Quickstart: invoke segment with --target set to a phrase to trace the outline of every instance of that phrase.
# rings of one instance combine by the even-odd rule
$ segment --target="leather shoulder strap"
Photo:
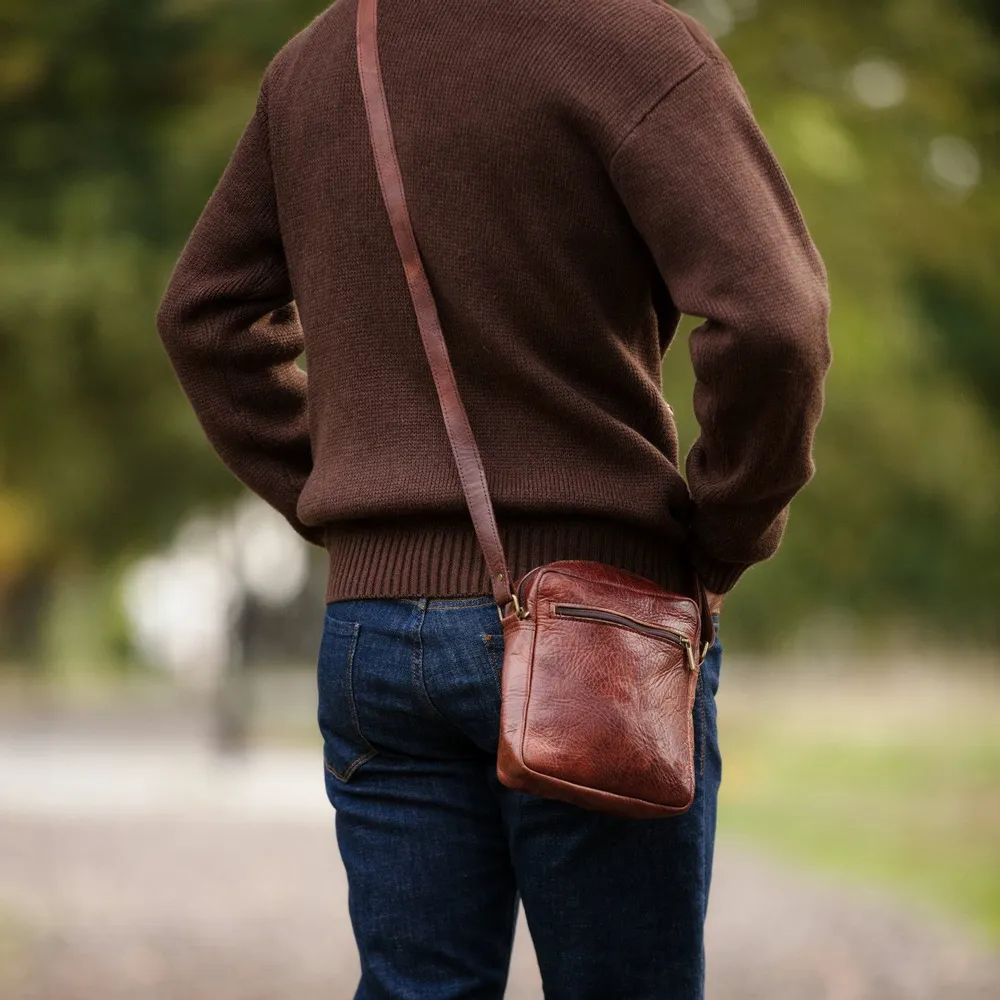
[[[494,598],[502,609],[512,600],[512,586],[479,451],[459,391],[441,327],[435,301],[424,269],[409,215],[386,102],[377,46],[377,0],[358,0],[356,35],[358,68],[372,148],[382,195],[404,269],[423,345],[431,370],[462,487],[477,537],[490,573]]]

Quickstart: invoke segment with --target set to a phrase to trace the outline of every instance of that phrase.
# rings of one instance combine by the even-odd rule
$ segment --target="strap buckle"
[[[501,623],[504,618],[504,608],[508,602],[513,605],[515,617],[519,620],[523,620],[529,616],[528,611],[521,606],[516,592],[512,592],[510,600],[503,605],[499,604],[497,606],[498,613]]]

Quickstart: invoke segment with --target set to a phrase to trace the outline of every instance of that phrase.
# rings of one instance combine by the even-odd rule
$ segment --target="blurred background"
[[[0,0],[0,999],[350,997],[356,971],[316,732],[313,663],[318,650],[324,565],[279,518],[240,490],[207,446],[161,350],[153,319],[169,270],[253,110],[260,75],[278,47],[327,5],[315,0]],[[780,557],[750,572],[727,602],[720,634],[727,648],[719,704],[724,773],[708,957],[712,1000],[1000,997],[1000,256],[1000,5],[992,0],[694,0],[679,5],[706,23],[729,56],[797,196],[830,273],[834,354],[813,482],[797,500]],[[690,363],[681,337],[664,363],[664,385],[688,445],[693,439]],[[540,998],[527,934],[521,929],[509,996]]]

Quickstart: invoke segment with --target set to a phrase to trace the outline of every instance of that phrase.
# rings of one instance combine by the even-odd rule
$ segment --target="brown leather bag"
[[[597,561],[559,560],[530,570],[516,584],[510,577],[478,448],[462,403],[407,208],[382,80],[377,43],[377,0],[357,0],[357,59],[368,125],[381,191],[393,230],[471,518],[488,567],[503,629],[502,706],[497,772],[505,786],[638,819],[683,813],[692,803],[695,790],[693,706],[700,667],[714,630],[705,592],[692,573],[697,599],[667,592],[640,576]]]

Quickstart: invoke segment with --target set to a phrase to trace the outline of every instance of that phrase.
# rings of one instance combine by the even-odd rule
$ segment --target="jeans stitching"
[[[323,633],[352,639],[352,644],[356,635],[358,623],[335,617],[328,610],[324,616],[323,627]]]
[[[412,666],[412,681],[419,698],[436,718],[445,723],[451,725],[450,721],[440,712],[431,699],[424,680],[423,665],[422,629],[427,612],[428,601],[424,600],[418,606],[419,613],[411,633],[411,637],[413,645]]]
[[[491,633],[489,634],[483,634],[482,639],[486,652],[492,675],[494,679],[497,691],[502,696],[500,673],[497,664],[497,658],[499,651],[495,641],[495,635]]]
[[[324,753],[324,768],[340,780],[346,782],[362,765],[376,756],[378,752],[365,737],[361,727],[356,705],[354,690],[354,666],[356,649],[361,627],[359,623],[340,622],[341,625],[353,625],[353,631],[345,666],[345,682],[348,707],[354,732],[361,746],[362,752],[342,773],[332,766]]]
[[[701,691],[696,693],[699,702],[701,722],[700,731],[700,746],[699,777],[703,777],[704,773],[705,755],[705,750],[707,739],[707,713],[705,701],[706,699],[706,685],[704,679],[704,669],[700,669],[697,684]]]
[[[708,898],[708,873],[709,853],[713,848],[713,838],[709,837],[705,827],[708,802],[703,777],[699,779],[700,793],[700,803],[699,807],[701,828],[701,835],[699,839],[701,850],[701,895],[703,908],[702,913],[703,920],[707,914]],[[700,971],[703,986],[704,978],[704,966],[705,956],[703,950],[699,958],[702,964]],[[705,738],[703,732],[702,747],[704,748]],[[704,762],[704,750],[703,748],[702,758]]]
[[[370,750],[362,756],[354,761],[350,765],[343,774],[339,772],[324,758],[324,765],[325,769],[341,781],[346,783],[357,770],[362,765],[376,756],[378,752],[374,750]]]
[[[494,603],[493,597],[487,596],[485,597],[456,598],[448,600],[450,601],[446,604],[439,599],[430,601],[428,605],[428,610],[445,612],[456,611],[486,607]]]

